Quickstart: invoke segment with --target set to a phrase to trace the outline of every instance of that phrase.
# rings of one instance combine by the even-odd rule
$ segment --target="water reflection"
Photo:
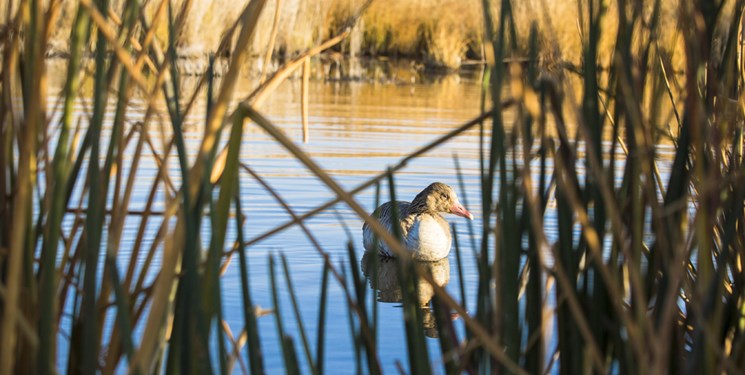
[[[346,189],[355,187],[399,161],[410,152],[445,134],[479,114],[480,81],[460,76],[443,76],[434,81],[390,85],[361,82],[335,82],[311,81],[310,112],[311,142],[300,146]],[[254,125],[246,124],[240,158],[266,180],[298,214],[305,213],[333,198],[335,194],[267,134]],[[268,254],[283,249],[292,249],[293,255],[288,261],[294,279],[299,280],[297,298],[303,316],[318,316],[318,299],[323,263],[300,229],[293,227],[255,244],[247,251],[254,304],[267,308],[273,306],[269,283]],[[410,162],[396,174],[397,194],[413,197],[435,179],[455,185],[456,172],[452,156],[457,153],[467,192],[478,192],[480,184],[478,146],[479,128],[473,129]],[[375,294],[381,302],[378,312],[380,320],[394,323],[378,325],[380,343],[378,351],[384,373],[397,373],[396,361],[407,350],[395,261],[387,261],[383,266]],[[154,153],[160,153],[171,138],[167,108],[162,100],[158,100],[148,127],[152,147],[143,148],[133,187],[130,208],[134,211],[143,211],[152,198],[153,210],[165,210],[168,195],[160,184],[151,199],[152,182],[162,169]],[[291,219],[274,197],[248,176],[242,173],[240,191],[248,220],[243,229],[246,239],[252,239]],[[266,101],[260,110],[295,141],[302,142],[300,81],[284,82]],[[340,241],[339,215],[344,225],[361,227],[360,218],[345,205],[338,205],[339,216],[327,211],[317,215],[305,223],[333,259],[347,258],[346,241]],[[143,246],[152,246],[161,221],[152,218],[143,222],[141,216],[129,216],[125,222],[117,260],[125,267],[133,261],[138,270],[150,263],[155,270],[161,265],[161,252],[155,252],[152,260],[134,251],[141,223],[146,226]],[[233,262],[221,280],[226,325],[235,333],[244,327],[243,307],[239,267]],[[325,326],[329,352],[326,359],[329,368],[344,369],[354,365],[354,349],[349,345],[350,327],[346,323]],[[263,317],[258,322],[268,373],[275,373],[283,369],[281,342],[273,317]],[[200,147],[205,117],[204,95],[200,93],[194,106],[184,120],[184,140],[190,160]],[[330,288],[327,307],[328,321],[347,321],[347,302],[340,288]],[[87,124],[92,106],[92,86],[87,79],[75,104],[76,123]],[[144,121],[149,102],[136,95],[128,108],[127,133],[134,123]],[[433,316],[427,306],[433,290],[422,281],[419,286],[428,336],[435,336]],[[445,260],[427,265],[440,285],[447,285],[450,276],[449,266]],[[114,104],[110,102],[99,142],[108,144],[114,121]],[[123,176],[127,176],[136,150],[137,136],[132,136],[123,158]],[[375,189],[368,189],[355,196],[368,212],[374,211]],[[477,272],[469,261],[464,268],[464,284],[471,290],[477,282]],[[174,185],[180,186],[180,171],[177,158],[169,157],[168,173]],[[51,96],[48,101],[52,122],[60,121],[62,100]],[[69,338],[60,336],[59,363],[64,369],[70,346]],[[236,98],[245,97],[252,86],[250,80],[244,79],[237,84]],[[186,77],[181,89],[190,97],[197,77]],[[50,67],[48,79],[65,78],[65,65],[55,70]],[[62,81],[50,82],[50,94],[63,90]],[[231,240],[238,235],[232,219],[226,234]],[[152,271],[141,276],[148,285],[158,276]],[[134,327],[136,335],[140,335],[146,323],[141,318]],[[471,205],[480,207],[479,194],[471,193]],[[355,243],[362,244],[361,231],[353,231]],[[289,296],[281,291],[282,305],[290,306]],[[293,326],[288,333],[296,337],[298,330]],[[208,225],[201,237],[209,239]],[[476,233],[480,232],[480,222],[474,222]],[[307,329],[313,330],[315,322],[312,318]],[[467,236],[464,225],[458,236]],[[404,71],[396,76],[405,81]],[[73,196],[80,197],[82,186]],[[70,224],[76,215],[70,214]]]
[[[363,273],[369,281],[369,287],[377,292],[377,301],[387,303],[402,303],[402,295],[400,277],[400,268],[399,261],[394,258],[381,257],[371,252],[365,252],[361,261],[361,268]],[[422,310],[424,331],[426,336],[434,338],[438,337],[438,332],[434,312],[429,304],[434,295],[434,288],[423,277],[417,276],[418,304]],[[429,272],[437,285],[443,288],[450,280],[450,262],[448,258],[432,262],[425,262],[415,261],[421,272]],[[376,273],[373,257],[378,257]]]

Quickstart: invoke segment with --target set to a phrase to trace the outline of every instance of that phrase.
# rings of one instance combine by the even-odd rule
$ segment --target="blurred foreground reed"
[[[44,55],[60,2],[26,1],[4,15],[9,22],[2,32],[2,83],[0,177],[0,372],[56,372],[60,332],[70,341],[66,372],[111,373],[125,367],[131,372],[230,372],[237,367],[256,373],[266,372],[256,318],[263,313],[252,302],[246,256],[247,246],[290,225],[299,224],[313,241],[302,221],[342,200],[400,254],[399,269],[410,373],[425,373],[441,362],[445,372],[576,373],[740,373],[745,371],[745,316],[742,259],[745,250],[744,209],[742,50],[741,39],[743,0],[682,3],[677,14],[677,34],[684,47],[685,67],[679,75],[670,66],[677,45],[660,40],[662,1],[617,1],[618,12],[609,13],[606,1],[590,0],[578,3],[583,63],[576,69],[544,71],[538,61],[537,27],[519,36],[511,2],[483,3],[485,31],[489,64],[482,115],[412,153],[396,167],[347,192],[256,109],[275,86],[302,65],[307,78],[309,58],[345,39],[367,4],[355,10],[340,33],[301,53],[265,79],[233,108],[229,106],[265,1],[251,0],[214,55],[230,50],[229,70],[218,86],[208,68],[195,92],[184,92],[179,85],[176,38],[188,17],[189,1],[178,9],[161,0],[153,14],[132,0],[114,17],[106,0],[80,0],[70,37],[70,56],[60,121],[50,122]],[[478,262],[477,305],[469,310],[453,296],[423,267],[406,259],[404,248],[355,202],[353,195],[388,178],[391,197],[395,196],[394,173],[408,161],[479,125],[483,130],[481,196],[484,229],[472,251]],[[294,220],[254,239],[245,238],[238,180],[246,172],[271,191],[270,185],[237,158],[246,121],[262,128],[336,193],[336,199],[299,217],[276,195]],[[275,315],[286,372],[324,373],[325,304],[329,282],[340,284],[348,305],[358,371],[378,373],[376,302],[369,305],[354,243],[349,244],[349,266],[334,265],[316,242],[324,268],[315,345],[303,327],[287,262],[279,257],[299,331],[285,332],[276,295],[280,285],[273,258],[269,261]],[[152,155],[158,166],[129,259],[117,259],[143,149]],[[238,256],[246,328],[234,335],[223,323],[220,276],[234,253]],[[206,95],[208,110],[198,154],[187,155],[181,126],[199,94]],[[91,118],[75,123],[72,108],[85,81],[93,86]],[[602,25],[612,13],[617,29],[610,65],[601,67],[598,43],[609,32]],[[657,147],[665,141],[675,146],[671,175],[664,180],[657,170]],[[424,316],[435,317],[441,351],[432,355],[425,348]],[[126,122],[128,104],[135,94],[149,103],[144,122]],[[550,241],[545,224],[547,205],[555,199],[559,238]],[[431,285],[431,310],[424,314],[418,294],[423,281]],[[101,142],[104,115],[114,111],[109,144]],[[166,194],[165,210],[155,217],[152,205],[155,194]],[[459,337],[450,316],[454,312],[462,316],[466,336]],[[531,41],[527,56],[518,56],[518,37]],[[376,278],[377,256],[366,260],[366,274]],[[159,229],[145,248],[146,228],[154,221]],[[168,121],[155,121],[156,105],[167,108]],[[162,145],[152,140],[155,130],[170,135]],[[167,44],[154,37],[154,31],[167,27]],[[236,221],[237,238],[226,235],[230,219]],[[456,243],[457,267],[465,256],[460,241]],[[178,176],[169,175],[169,159],[178,164]],[[514,122],[505,122],[505,109],[515,112]],[[114,315],[114,325],[104,325],[107,315]],[[527,63],[500,63],[526,57]],[[209,238],[199,236],[209,226]]]

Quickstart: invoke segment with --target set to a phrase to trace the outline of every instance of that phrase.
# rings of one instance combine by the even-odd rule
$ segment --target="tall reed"
[[[506,92],[516,103],[515,123],[505,124],[499,112],[494,114],[489,161],[483,173],[484,217],[496,210],[496,228],[484,227],[481,261],[489,259],[484,253],[494,252],[493,268],[481,267],[482,280],[495,279],[498,291],[495,298],[483,287],[479,296],[479,320],[494,333],[511,359],[533,373],[558,367],[561,373],[598,372],[648,373],[672,372],[741,372],[742,356],[735,348],[742,339],[742,301],[740,257],[742,253],[743,188],[732,183],[741,180],[742,110],[739,105],[742,77],[738,55],[743,2],[692,2],[680,7],[678,23],[687,63],[679,88],[670,83],[663,69],[670,70],[670,51],[659,38],[662,1],[617,1],[614,22],[619,26],[611,66],[599,66],[598,42],[610,31],[602,27],[609,14],[607,1],[589,1],[580,4],[580,29],[583,40],[583,64],[578,71],[535,75],[535,62],[491,66],[491,98],[496,104]],[[493,44],[494,61],[502,61],[515,47],[510,2],[503,0],[499,17],[486,13],[487,32]],[[677,145],[670,176],[664,181],[658,171],[657,145],[668,140]],[[558,241],[549,243],[546,236],[546,202],[553,197],[557,203]],[[661,109],[667,106],[684,114],[672,127],[662,122]],[[520,299],[518,273],[520,264],[529,275],[526,295]],[[556,314],[545,320],[546,297],[556,293]],[[472,366],[498,368],[504,365],[484,360],[478,352]],[[551,337],[556,339],[555,353],[540,354]],[[554,158],[554,171],[546,169],[546,156]],[[495,235],[495,248],[489,248],[487,238]],[[587,166],[586,177],[577,171],[580,165]],[[624,170],[619,181],[614,172],[619,166]],[[668,128],[679,128],[677,133],[666,132]],[[515,318],[523,310],[526,319]],[[721,44],[721,53],[711,46]],[[555,333],[544,330],[555,325]]]
[[[176,37],[184,29],[191,1],[185,1],[177,10],[167,1],[159,1],[154,13],[137,0],[126,0],[119,15],[107,1],[81,0],[70,36],[70,58],[62,97],[63,107],[59,123],[49,122],[55,116],[47,113],[45,53],[63,2],[56,2],[24,1],[18,6],[3,7],[7,22],[2,34],[2,179],[0,279],[0,309],[4,335],[0,347],[0,372],[25,371],[56,372],[60,361],[59,336],[65,333],[67,372],[115,372],[124,359],[131,372],[169,371],[228,372],[228,363],[233,363],[222,322],[220,274],[227,260],[223,250],[229,240],[226,227],[234,206],[239,211],[240,201],[236,199],[240,165],[238,157],[246,111],[230,109],[236,79],[245,62],[265,1],[255,0],[247,4],[234,28],[225,36],[216,54],[232,49],[228,71],[220,86],[214,88],[212,63],[194,92],[184,92],[180,86]],[[207,119],[202,144],[197,155],[187,155],[182,125],[203,85],[207,85]],[[251,371],[264,372],[245,257],[240,258]],[[143,212],[129,209],[135,180],[144,176],[138,167],[147,148],[159,167]],[[140,216],[138,234],[125,271],[119,269],[119,249],[126,217]],[[162,104],[168,111],[171,138],[159,149],[153,139],[156,112]],[[92,82],[93,115],[88,119],[74,117],[75,106],[84,81]],[[258,85],[250,100],[261,101],[298,63],[274,72],[265,84]],[[143,97],[148,106],[143,122],[131,123],[126,112],[134,94]],[[303,61],[343,40],[348,30],[303,54]],[[177,157],[182,185],[174,188],[168,167],[170,157]],[[112,109],[114,114],[110,137],[102,138],[105,114]],[[165,193],[166,211],[156,213],[152,209],[157,193]],[[168,32],[165,44],[153,36],[164,24]],[[143,263],[138,260],[144,241],[152,242]],[[154,225],[159,228],[155,239],[143,237]],[[212,230],[208,239],[198,235],[207,224]],[[137,150],[131,159],[124,151],[132,144]],[[161,258],[161,267],[152,267],[154,258]],[[226,143],[219,141],[223,133],[229,133]],[[360,15],[356,13],[348,21],[352,25]],[[105,323],[113,316],[113,326]],[[216,353],[209,349],[216,342]]]
[[[536,25],[522,36],[511,0],[482,1],[488,59],[483,114],[403,157],[400,162],[348,192],[257,109],[274,88],[300,66],[307,72],[311,57],[343,41],[370,2],[351,13],[341,32],[312,47],[260,81],[250,95],[231,108],[238,72],[245,64],[265,1],[251,0],[215,53],[218,57],[230,50],[229,70],[219,84],[213,79],[214,60],[193,92],[184,92],[179,81],[177,36],[185,26],[191,2],[176,8],[164,0],[150,13],[136,0],[127,0],[118,16],[106,1],[80,0],[70,37],[71,47],[59,120],[49,112],[44,53],[62,1],[28,0],[6,10],[7,27],[2,33],[0,220],[0,372],[58,372],[61,338],[68,340],[67,373],[160,372],[229,373],[236,362],[253,373],[267,372],[257,319],[264,312],[253,304],[247,252],[251,245],[292,225],[300,224],[324,264],[316,340],[305,331],[287,261],[280,257],[298,334],[285,331],[274,258],[269,263],[275,316],[286,372],[324,372],[325,303],[331,281],[340,285],[348,310],[357,371],[380,373],[385,358],[378,357],[377,304],[369,304],[353,243],[348,244],[350,268],[333,264],[303,222],[343,200],[400,257],[409,372],[430,372],[436,358],[445,372],[574,373],[739,373],[745,371],[745,317],[742,263],[745,241],[744,218],[742,18],[745,0],[681,3],[676,22],[685,57],[684,69],[672,69],[675,52],[663,39],[662,0],[618,0],[613,13],[603,0],[577,2],[583,61],[579,68],[547,69],[538,63],[541,45]],[[355,201],[355,194],[388,178],[391,198],[395,198],[394,174],[408,162],[477,126],[482,126],[481,183],[483,230],[473,245],[479,280],[473,292],[461,284],[457,299],[436,283],[431,274],[410,260],[396,233],[389,233]],[[334,192],[335,199],[299,216],[264,179],[238,158],[246,121],[263,129]],[[260,182],[290,214],[292,220],[256,237],[245,238],[240,186],[241,170]],[[223,322],[221,275],[237,251],[245,328],[235,336]],[[420,278],[431,285],[441,351],[427,352],[416,288]],[[182,126],[198,95],[207,95],[207,116],[198,152],[189,155]],[[133,210],[130,202],[142,157],[152,157],[158,165],[144,210]],[[119,253],[126,218],[139,218],[137,237],[130,258]],[[91,118],[75,119],[74,105],[88,79],[93,86]],[[127,112],[132,96],[141,94],[148,106],[143,122],[130,123]],[[613,59],[602,56],[600,42],[614,38]],[[106,112],[115,113],[109,137],[101,137]],[[663,160],[659,151],[665,142],[674,146],[673,160]],[[557,220],[559,234],[554,241],[547,228],[548,220]],[[463,338],[450,318],[452,311],[462,317]],[[153,210],[156,194],[166,196],[163,212]],[[227,235],[232,212],[238,229],[236,239]],[[462,299],[475,293],[476,303],[469,314]],[[457,261],[468,256],[458,239],[455,244]],[[660,175],[658,163],[671,163],[670,176]],[[529,40],[528,56],[520,56],[520,40]],[[155,30],[167,28],[168,41],[155,38]],[[157,122],[158,105],[167,110],[168,119]],[[160,146],[155,139],[156,130],[168,135]],[[131,157],[124,153],[133,144],[137,152]],[[618,30],[604,27],[609,17]],[[548,213],[555,200],[555,219]]]

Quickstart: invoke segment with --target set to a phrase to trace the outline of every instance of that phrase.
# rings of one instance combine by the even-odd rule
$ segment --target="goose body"
[[[397,201],[398,217],[394,217],[394,202],[387,202],[378,207],[373,214],[388,232],[393,233],[394,224],[399,226],[404,246],[413,253],[413,259],[424,261],[433,261],[445,258],[450,253],[452,237],[449,224],[440,213],[449,213],[472,219],[474,218],[459,202],[453,189],[447,185],[437,182],[430,185],[417,195],[411,202]],[[369,225],[363,224],[363,246],[368,251],[377,250],[382,256],[395,257],[393,251],[383,242],[378,240]]]

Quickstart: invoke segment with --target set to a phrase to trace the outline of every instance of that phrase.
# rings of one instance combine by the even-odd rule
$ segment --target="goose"
[[[436,182],[423,189],[411,202],[397,201],[399,218],[393,218],[393,202],[387,202],[378,207],[372,215],[378,218],[382,226],[392,233],[392,225],[399,224],[404,246],[412,253],[413,259],[423,261],[435,261],[447,257],[451,248],[451,236],[450,226],[441,213],[449,213],[473,220],[473,215],[460,203],[454,190],[444,183]],[[377,248],[381,255],[387,257],[395,257],[393,251],[384,243],[378,240],[366,222],[363,226],[363,245],[366,251],[373,251]]]

